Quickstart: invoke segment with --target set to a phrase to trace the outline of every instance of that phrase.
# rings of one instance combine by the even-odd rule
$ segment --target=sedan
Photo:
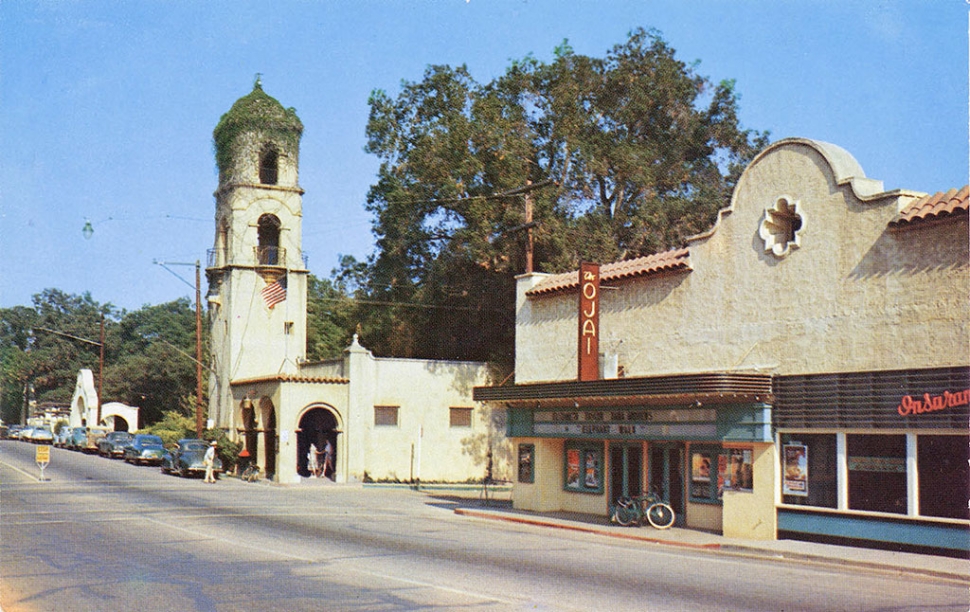
[[[125,449],[132,441],[133,437],[130,432],[115,431],[107,433],[98,443],[98,453],[103,456],[113,458],[121,458],[124,454]]]
[[[49,427],[36,427],[31,430],[29,441],[36,444],[53,444],[54,439],[54,435]]]
[[[167,452],[161,463],[161,472],[166,473],[177,473],[184,478],[192,475],[201,475],[205,473],[204,456],[210,444],[206,440],[196,439],[180,439],[175,448]],[[214,462],[214,473],[217,478],[222,469],[222,464],[217,455]]]
[[[136,434],[132,440],[131,444],[124,449],[123,457],[125,462],[136,464],[161,464],[165,455],[165,451],[162,439],[158,435],[144,434]]]

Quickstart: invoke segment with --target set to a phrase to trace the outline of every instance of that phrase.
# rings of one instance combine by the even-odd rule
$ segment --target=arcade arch
[[[338,414],[333,407],[323,404],[317,404],[309,407],[301,414],[296,432],[297,436],[297,461],[296,470],[299,475],[305,477],[311,476],[308,464],[312,445],[318,453],[318,462],[322,471],[320,475],[336,481],[338,449],[338,437],[341,432]],[[329,442],[331,463],[325,467],[325,457],[324,452]]]

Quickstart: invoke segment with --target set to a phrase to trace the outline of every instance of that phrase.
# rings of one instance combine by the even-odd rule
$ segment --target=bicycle
[[[240,477],[243,480],[247,482],[256,482],[260,480],[260,469],[258,465],[254,464],[250,464],[250,465],[246,467]]]
[[[627,497],[618,498],[611,513],[611,521],[624,526],[641,525],[648,523],[656,529],[666,529],[672,526],[676,518],[673,508],[662,500],[658,494],[652,492],[631,498]]]

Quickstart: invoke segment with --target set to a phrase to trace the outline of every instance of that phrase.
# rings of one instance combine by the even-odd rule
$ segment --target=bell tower
[[[217,427],[234,429],[240,426],[231,391],[232,381],[296,372],[306,352],[306,292],[308,272],[302,250],[302,190],[298,184],[299,148],[303,127],[293,108],[286,108],[264,92],[258,74],[252,91],[235,102],[221,118],[213,133],[219,184],[215,194],[215,246],[208,252],[207,267],[211,362],[213,366],[209,385],[210,417]]]

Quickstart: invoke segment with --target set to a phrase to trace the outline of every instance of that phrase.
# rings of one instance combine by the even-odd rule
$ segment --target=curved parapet
[[[689,238],[688,243],[707,238],[715,232],[725,217],[734,212],[739,190],[759,163],[783,149],[800,146],[812,148],[823,159],[828,168],[835,186],[839,188],[847,187],[854,199],[862,203],[877,201],[883,201],[888,198],[901,198],[906,199],[926,195],[918,192],[905,190],[884,191],[884,181],[868,178],[859,163],[846,149],[827,142],[803,138],[785,138],[770,145],[760,152],[747,166],[737,182],[729,205],[719,211],[718,218],[714,225],[708,230]]]

